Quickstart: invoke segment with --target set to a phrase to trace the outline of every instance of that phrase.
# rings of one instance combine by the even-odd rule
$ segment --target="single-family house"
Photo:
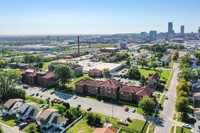
[[[11,115],[15,114],[18,108],[22,105],[24,100],[22,99],[10,99],[6,102],[5,103],[2,108],[1,112],[5,115]]]
[[[108,126],[108,127],[101,128],[97,128],[92,132],[95,133],[117,133],[117,130],[112,126]]]
[[[158,87],[160,79],[160,75],[159,77],[158,73],[154,73],[156,74],[149,74],[147,83],[149,87],[150,86],[152,88],[156,89]]]
[[[18,120],[26,120],[28,118],[34,119],[35,121],[36,117],[36,116],[39,112],[38,108],[37,107],[36,103],[24,103],[17,109],[16,116]]]
[[[59,128],[63,129],[62,128],[63,126],[67,124],[67,119],[62,118],[60,114],[59,115],[59,110],[55,109],[45,109],[47,110],[43,110],[39,115],[36,120],[37,124],[42,128],[46,128],[47,129],[52,126]]]

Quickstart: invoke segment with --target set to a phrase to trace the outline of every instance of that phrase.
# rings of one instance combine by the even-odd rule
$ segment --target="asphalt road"
[[[163,107],[164,107],[162,113],[161,111],[161,116],[160,114],[162,124],[161,125],[157,125],[159,123],[155,123],[156,125],[156,129],[155,129],[154,133],[170,133],[171,128],[173,124],[175,124],[173,120],[173,115],[175,111],[175,105],[176,91],[176,87],[178,83],[177,79],[178,69],[178,65],[180,64],[176,63],[174,65],[174,74],[172,78],[170,86],[168,92],[166,94],[168,98],[168,100],[165,100]]]

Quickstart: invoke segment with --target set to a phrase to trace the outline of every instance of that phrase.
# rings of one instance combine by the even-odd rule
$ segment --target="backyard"
[[[145,123],[146,122],[141,120],[135,119],[133,119],[132,122],[130,122],[128,126],[120,125],[117,123],[118,119],[116,118],[114,118],[107,116],[99,114],[97,115],[101,116],[101,122],[102,124],[106,122],[106,119],[110,121],[109,122],[118,130],[121,126],[122,130],[122,132],[120,133],[136,133],[141,132],[142,129]],[[87,118],[85,117],[78,122],[66,132],[68,133],[72,133],[82,131],[86,133],[89,133],[94,131],[95,129],[96,128],[87,124]],[[146,133],[147,128],[149,124],[148,122],[145,126],[144,131],[142,132]]]
[[[176,133],[191,133],[190,129],[189,129],[182,127],[177,126],[176,129]]]

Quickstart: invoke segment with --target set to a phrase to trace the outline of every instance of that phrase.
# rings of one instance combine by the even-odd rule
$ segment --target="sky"
[[[196,32],[200,26],[200,0],[0,0],[0,35],[47,35],[77,34],[105,34],[128,33],[139,33],[143,31],[149,32],[151,30],[155,30],[158,32],[167,32],[168,22],[173,22],[175,32],[180,32],[180,26],[185,24],[185,32]]]

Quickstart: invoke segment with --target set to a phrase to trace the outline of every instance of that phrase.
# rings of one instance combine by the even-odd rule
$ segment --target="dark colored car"
[[[36,96],[39,96],[39,93],[36,93]]]
[[[87,111],[91,111],[93,109],[91,107],[87,109]]]

